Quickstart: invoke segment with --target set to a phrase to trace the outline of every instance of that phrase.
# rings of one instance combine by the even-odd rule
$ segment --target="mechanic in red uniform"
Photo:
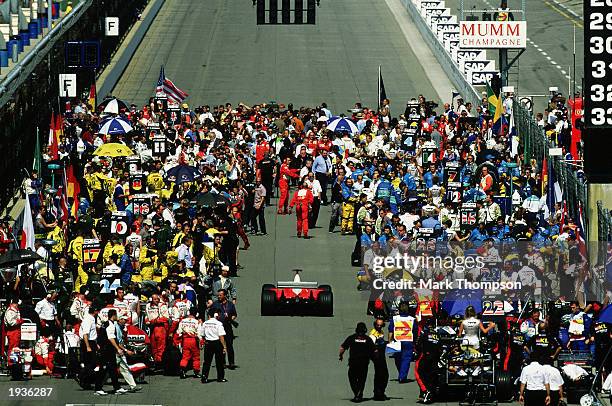
[[[283,163],[280,167],[280,178],[279,183],[280,195],[278,203],[278,214],[287,214],[287,208],[289,188],[289,178],[299,178],[299,173],[297,169],[291,169],[289,166],[291,161],[291,157],[286,157]]]
[[[328,135],[324,133],[321,138],[317,143],[316,152],[315,156],[316,155],[320,154],[322,150],[326,150],[328,153],[332,151],[331,150],[333,145],[331,141],[329,140]]]
[[[180,362],[181,372],[180,379],[186,379],[186,372],[190,359],[192,362],[192,367],[194,371],[194,377],[200,377],[200,359],[199,332],[201,322],[196,318],[197,310],[196,308],[191,308],[189,312],[189,316],[180,321],[177,331],[182,347],[182,357]]]
[[[4,219],[0,223],[0,255],[6,253],[11,245],[14,241],[11,237],[11,231],[10,226],[8,220]]]
[[[258,165],[260,161],[264,158],[265,154],[269,152],[270,151],[270,147],[268,142],[266,141],[265,136],[262,132],[258,136],[258,141],[256,147],[255,156],[256,154],[256,162]]]
[[[10,354],[13,348],[18,347],[20,339],[21,324],[24,322],[21,318],[18,306],[18,299],[16,296],[11,299],[11,303],[5,313],[4,320],[2,342],[2,347],[4,347],[4,337],[6,336],[8,341],[6,355]],[[8,357],[9,366],[11,364],[10,357]]]
[[[314,201],[313,194],[303,181],[299,185],[299,189],[295,191],[289,207],[292,208],[296,205],[297,225],[297,235],[299,239],[303,232],[304,238],[308,238],[308,215]]]
[[[168,319],[169,317],[167,305],[161,302],[159,295],[155,294],[151,298],[151,302],[146,304],[146,310],[145,323],[149,326],[151,333],[151,341],[153,356],[156,363],[161,364],[166,344]]]

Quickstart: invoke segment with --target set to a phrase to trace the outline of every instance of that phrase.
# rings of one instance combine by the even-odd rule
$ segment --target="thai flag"
[[[177,87],[170,79],[165,77],[164,65],[162,65],[160,71],[160,75],[158,80],[156,89],[156,93],[164,93],[169,99],[174,101],[177,103],[182,103],[182,101],[188,97],[187,93]]]

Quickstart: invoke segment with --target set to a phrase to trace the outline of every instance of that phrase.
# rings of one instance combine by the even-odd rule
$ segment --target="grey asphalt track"
[[[403,110],[407,100],[421,93],[430,98],[436,94],[385,2],[372,0],[344,0],[322,1],[317,14],[317,26],[257,26],[255,10],[249,0],[167,0],[113,93],[126,100],[142,104],[152,95],[158,78],[160,65],[165,64],[166,75],[178,86],[190,94],[188,101],[193,104],[218,104],[228,102],[260,103],[275,100],[286,104],[292,102],[295,106],[314,105],[326,101],[334,113],[345,111],[358,101],[370,106],[376,104],[378,67],[382,65],[387,94],[392,101],[392,107]]]

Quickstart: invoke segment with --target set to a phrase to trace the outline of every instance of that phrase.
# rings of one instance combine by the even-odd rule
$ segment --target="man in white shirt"
[[[315,177],[314,173],[310,170],[305,181],[306,185],[310,188],[314,198],[312,205],[312,210],[309,216],[309,228],[313,229],[315,228],[319,213],[321,201],[322,188],[320,182]]]
[[[86,390],[91,390],[92,380],[95,375],[95,369],[97,365],[97,341],[96,318],[99,311],[97,307],[93,305],[88,308],[88,313],[83,317],[79,331],[79,336],[81,339],[81,358],[84,365],[79,378],[79,383],[82,388]]]
[[[201,382],[205,384],[209,382],[208,376],[210,371],[211,363],[214,355],[217,373],[217,382],[228,382],[224,377],[224,354],[226,353],[225,330],[222,323],[218,320],[219,314],[215,312],[209,315],[212,316],[200,326],[200,335],[205,340],[204,355],[204,361]]]
[[[550,395],[551,401],[549,406],[558,406],[560,401],[564,400],[564,396],[563,387],[564,381],[559,369],[555,368],[551,363],[553,361],[549,360],[546,360],[543,366],[545,373],[547,374],[550,387]]]
[[[523,368],[520,377],[520,396],[519,401],[525,405],[523,406],[542,406],[550,404],[550,389],[549,376],[539,362],[538,357],[534,357],[529,365]]]
[[[60,322],[57,314],[57,310],[54,302],[57,297],[57,293],[52,291],[43,299],[36,304],[35,309],[40,318],[42,327],[41,334],[45,336],[49,336],[51,335],[55,336],[59,335],[59,330]]]
[[[189,236],[185,236],[180,246],[176,250],[178,258],[178,261],[185,261],[185,267],[190,270],[193,268],[193,256],[190,249],[192,241]]]

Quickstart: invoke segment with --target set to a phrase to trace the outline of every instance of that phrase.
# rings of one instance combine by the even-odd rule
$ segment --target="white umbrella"
[[[111,99],[113,100],[109,101],[104,109],[104,113],[113,114],[119,114],[119,104],[117,100],[118,99]]]
[[[327,125],[327,129],[336,132],[347,132],[354,135],[358,133],[359,131],[357,127],[351,120],[341,116],[342,117],[335,117],[331,118]]]
[[[101,123],[98,133],[101,134],[108,134],[112,135],[119,134],[125,134],[132,131],[132,127],[128,121],[120,117],[110,117]]]

